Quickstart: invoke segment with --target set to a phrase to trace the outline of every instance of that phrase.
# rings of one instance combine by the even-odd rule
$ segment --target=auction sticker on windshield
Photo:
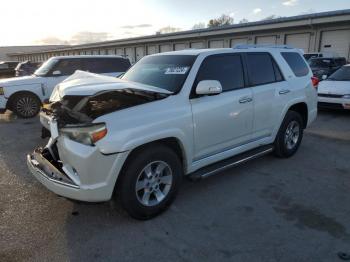
[[[165,74],[186,74],[187,70],[188,72],[189,67],[170,67],[165,70]]]

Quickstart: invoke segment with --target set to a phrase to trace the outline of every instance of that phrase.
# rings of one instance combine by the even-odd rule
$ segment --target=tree
[[[201,22],[199,23],[198,23],[194,25],[193,25],[192,29],[194,30],[198,29],[202,29],[206,27],[205,23]]]
[[[261,20],[263,21],[275,19],[281,18],[281,16],[273,15],[269,15],[271,16],[266,17],[263,19]]]
[[[226,14],[224,14],[219,17],[214,19],[211,19],[208,24],[209,29],[210,28],[223,26],[227,25],[231,25],[235,22],[234,21],[233,17],[230,16]]]
[[[238,24],[248,23],[249,22],[248,19],[244,18],[238,22],[240,23]]]
[[[181,28],[177,28],[169,26],[165,27],[164,27],[158,30],[157,33],[158,34],[163,34],[172,33],[176,32],[181,31]]]

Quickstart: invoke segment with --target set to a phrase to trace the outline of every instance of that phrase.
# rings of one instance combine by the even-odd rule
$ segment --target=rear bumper
[[[338,98],[324,97],[320,97],[319,95],[318,100],[318,107],[322,108],[337,109],[345,109],[350,110],[350,99]]]

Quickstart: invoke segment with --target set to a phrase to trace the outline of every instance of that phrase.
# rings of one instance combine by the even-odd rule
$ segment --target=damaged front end
[[[102,91],[90,96],[66,96],[62,98],[62,100],[52,103],[43,108],[40,114],[40,120],[43,126],[42,138],[49,137],[51,136],[49,131],[50,129],[49,122],[53,119],[56,121],[59,129],[64,132],[66,128],[76,128],[89,127],[93,126],[92,122],[100,116],[120,110],[135,106],[166,98],[169,95],[153,92],[128,89],[120,89],[122,90]]]
[[[88,96],[66,96],[59,101],[51,103],[41,110],[40,119],[45,131],[43,135],[50,137],[47,145],[43,148],[36,148],[33,153],[27,156],[27,163],[30,170],[41,178],[45,178],[52,182],[79,189],[80,181],[79,175],[73,167],[69,167],[66,163],[62,163],[59,152],[58,140],[61,136],[78,143],[82,146],[89,146],[89,150],[93,150],[95,143],[107,135],[107,128],[106,123],[95,123],[92,121],[101,116],[116,111],[162,99],[169,95],[146,91],[123,89],[124,90],[104,91]]]

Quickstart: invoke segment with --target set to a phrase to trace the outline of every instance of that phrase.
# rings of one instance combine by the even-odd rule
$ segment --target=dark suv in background
[[[42,63],[38,62],[26,61],[19,63],[15,69],[15,76],[24,76],[31,75],[35,72],[37,68],[39,68]]]
[[[343,57],[337,57],[333,58],[313,58],[309,60],[309,64],[311,68],[314,75],[320,79],[324,76],[324,75],[328,77],[344,65],[346,64],[346,59]]]
[[[0,61],[0,78],[5,78],[14,77],[15,75],[15,69],[19,62],[11,61]]]

